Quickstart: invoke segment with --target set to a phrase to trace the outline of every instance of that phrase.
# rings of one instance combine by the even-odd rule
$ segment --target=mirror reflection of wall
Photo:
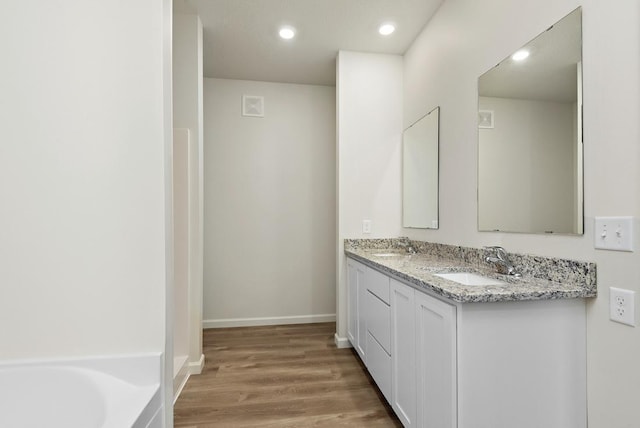
[[[508,58],[479,78],[478,225],[480,231],[583,234],[581,86],[581,10],[578,8],[518,51],[525,59],[516,60],[515,55]]]
[[[438,229],[438,157],[439,123],[439,107],[436,108],[406,129],[403,134],[403,226],[409,228],[417,228]]]

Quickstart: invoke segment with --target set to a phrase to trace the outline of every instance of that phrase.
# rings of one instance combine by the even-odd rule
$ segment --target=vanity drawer
[[[367,368],[378,387],[390,404],[391,402],[391,358],[369,332],[367,335]]]
[[[366,287],[369,291],[375,295],[387,304],[389,304],[390,298],[390,278],[387,276],[371,268],[367,268],[365,278]]]
[[[390,355],[390,306],[386,304],[372,293],[371,291],[367,291],[367,301],[366,305],[367,309],[367,330],[383,348]]]

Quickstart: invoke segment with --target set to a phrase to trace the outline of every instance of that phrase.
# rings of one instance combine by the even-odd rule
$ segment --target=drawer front
[[[374,338],[370,333],[367,336],[367,367],[372,377],[388,402],[391,403],[391,358]]]
[[[367,294],[367,328],[369,332],[379,343],[388,354],[391,354],[390,349],[390,307],[369,291]]]
[[[366,285],[367,289],[382,300],[387,304],[389,304],[390,298],[390,278],[387,276],[373,269],[367,267],[365,278]]]

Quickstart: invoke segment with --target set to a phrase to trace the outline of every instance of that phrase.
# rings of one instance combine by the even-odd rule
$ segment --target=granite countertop
[[[345,240],[345,254],[371,267],[400,279],[420,290],[425,290],[459,303],[563,299],[596,297],[597,293],[595,264],[586,262],[508,254],[518,269],[524,275],[517,277],[499,274],[488,263],[484,262],[484,250],[421,242],[401,238],[393,240]],[[439,277],[435,273],[471,272],[505,282],[499,285],[468,286]],[[408,253],[407,248],[415,249],[418,253]]]

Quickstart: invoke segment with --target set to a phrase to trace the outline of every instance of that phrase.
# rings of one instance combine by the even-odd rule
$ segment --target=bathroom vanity
[[[484,260],[484,250],[396,239],[392,240],[345,240],[348,281],[348,337],[383,394],[406,427],[463,428],[536,427],[555,428],[586,427],[586,348],[585,299],[596,296],[595,264],[537,257],[512,255],[514,262],[522,271],[520,279],[497,274]],[[437,275],[453,273],[456,280],[480,285],[465,285]]]

